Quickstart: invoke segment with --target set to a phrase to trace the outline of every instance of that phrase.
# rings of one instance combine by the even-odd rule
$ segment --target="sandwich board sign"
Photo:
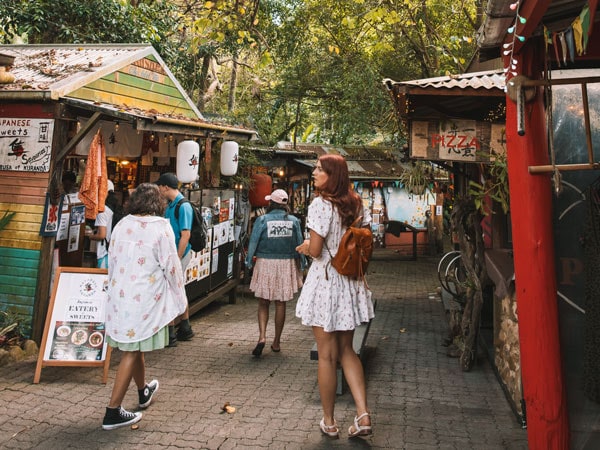
[[[104,367],[103,384],[107,381],[111,350],[107,344],[105,324],[108,280],[107,269],[68,267],[59,267],[56,274],[46,320],[33,383],[39,383],[42,368],[48,366],[61,366]]]

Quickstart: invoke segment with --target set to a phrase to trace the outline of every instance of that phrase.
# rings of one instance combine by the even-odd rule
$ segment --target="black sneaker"
[[[139,409],[143,409],[147,408],[151,404],[153,396],[158,389],[159,388],[159,384],[158,380],[153,380],[147,384],[142,390],[138,390],[139,398]]]
[[[191,340],[194,336],[195,334],[193,331],[191,327],[186,329],[182,329],[181,327],[177,330],[176,339],[179,341],[187,341]]]
[[[142,413],[138,412],[130,412],[126,410],[120,406],[117,408],[106,408],[106,411],[102,426],[103,430],[111,430],[129,425],[134,424],[140,421],[142,417]]]
[[[174,333],[173,335],[169,335],[169,340],[167,346],[168,347],[177,347],[177,337]]]

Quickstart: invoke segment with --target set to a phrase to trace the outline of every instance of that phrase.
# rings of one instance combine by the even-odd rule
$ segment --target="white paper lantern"
[[[238,163],[238,157],[239,147],[237,142],[231,141],[223,141],[221,148],[221,153],[220,164],[221,174],[225,176],[232,176],[237,173]]]
[[[199,159],[199,144],[192,140],[187,140],[179,143],[177,148],[176,169],[176,173],[178,180],[182,183],[190,183],[195,181],[198,175]]]

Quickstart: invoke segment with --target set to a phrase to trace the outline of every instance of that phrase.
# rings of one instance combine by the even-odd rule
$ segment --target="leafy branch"
[[[5,211],[3,216],[0,219],[0,231],[4,229],[12,219],[16,213],[17,212],[11,211]]]
[[[472,180],[469,181],[469,193],[473,200],[477,209],[484,215],[488,215],[492,212],[486,206],[486,198],[489,197],[500,205],[504,214],[508,212],[510,205],[508,178],[507,161],[506,154],[500,154],[496,153],[491,156],[491,161],[484,171],[484,180],[482,184]]]

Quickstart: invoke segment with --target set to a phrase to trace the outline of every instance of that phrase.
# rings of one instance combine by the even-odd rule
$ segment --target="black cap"
[[[155,183],[156,185],[161,186],[167,186],[171,188],[176,189],[178,188],[178,180],[175,174],[171,173],[163,173],[158,179]]]

